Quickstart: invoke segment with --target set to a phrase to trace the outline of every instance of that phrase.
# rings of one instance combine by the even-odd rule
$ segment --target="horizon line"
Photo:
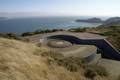
[[[14,12],[9,12],[5,11],[7,12],[0,12],[0,17],[55,17],[53,16],[60,17],[58,16],[62,17],[60,16],[73,17],[80,17],[78,16],[82,17],[80,16],[87,17],[120,17],[120,16],[116,15],[99,15],[95,14],[91,15],[83,14],[66,14],[58,12],[41,12],[37,11],[31,12],[33,11],[25,12],[20,11],[22,12],[19,11],[17,12],[18,11]],[[41,15],[41,13],[42,13],[42,14]],[[46,14],[45,15],[45,13],[46,13]],[[48,15],[48,13],[49,13],[49,14]],[[55,14],[52,14],[53,13]]]

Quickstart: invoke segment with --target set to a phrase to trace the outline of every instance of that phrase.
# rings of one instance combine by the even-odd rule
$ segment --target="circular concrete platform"
[[[69,42],[64,40],[58,40],[52,39],[48,41],[47,44],[49,47],[58,48],[64,48],[72,46],[72,43]]]

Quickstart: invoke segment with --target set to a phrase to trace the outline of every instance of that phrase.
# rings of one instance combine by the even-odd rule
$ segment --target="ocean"
[[[68,29],[72,28],[87,27],[96,27],[102,24],[98,23],[91,23],[79,22],[75,22],[75,20],[80,19],[86,19],[90,17],[32,17],[30,18],[12,18],[4,20],[0,20],[0,33],[7,33],[11,32],[13,33],[20,34],[24,32],[28,32],[37,30],[38,29]]]

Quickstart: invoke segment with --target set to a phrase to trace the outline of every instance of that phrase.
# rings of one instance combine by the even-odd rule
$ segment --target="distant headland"
[[[99,18],[90,18],[88,19],[79,19],[75,21],[77,22],[81,22],[94,23],[102,23],[103,21]]]
[[[107,27],[115,25],[120,25],[120,17],[113,17],[109,18],[106,20],[102,20],[99,18],[98,18],[94,17],[96,18],[83,19],[78,19],[74,22],[80,22],[93,23],[101,23],[103,24],[99,26],[102,27],[100,26],[104,27]]]
[[[7,17],[0,17],[0,21],[1,20],[9,19]]]

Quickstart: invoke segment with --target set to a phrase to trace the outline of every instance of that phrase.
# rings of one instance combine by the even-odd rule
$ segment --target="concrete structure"
[[[68,57],[78,57],[83,58],[87,61],[85,62],[90,62],[94,60],[96,56],[97,50],[97,48],[95,46],[91,45],[80,45],[73,43],[75,42],[68,41],[70,40],[72,40],[67,37],[63,38],[65,35],[60,36],[62,35],[50,35],[52,36],[48,36],[45,38],[44,39],[42,43],[43,45],[44,46],[51,49],[61,53],[65,56]],[[69,39],[69,40],[65,40],[68,39]]]
[[[97,35],[89,33],[75,33],[63,31],[61,32],[59,32],[49,33],[37,35],[30,37],[31,42],[40,42],[40,41],[44,43],[45,44],[46,44],[50,41],[48,40],[60,40],[58,41],[56,41],[52,42],[55,43],[57,45],[60,45],[62,46],[56,46],[57,47],[63,47],[72,45],[73,47],[72,49],[68,49],[68,50],[67,49],[68,53],[70,53],[69,51],[71,50],[74,52],[72,53],[68,55],[76,56],[74,55],[77,54],[79,52],[80,53],[75,47],[76,46],[80,46],[78,47],[80,51],[80,48],[82,48],[81,45],[87,46],[85,50],[81,54],[83,53],[85,55],[81,55],[91,61],[92,60],[95,58],[96,48],[94,47],[95,48],[87,48],[89,44],[90,46],[92,45],[96,46],[98,48],[103,52],[102,55],[105,59],[106,58],[117,60],[120,60],[120,55],[118,51],[106,40],[105,41],[105,37],[104,37]],[[61,45],[62,43],[64,42],[59,42],[61,39],[61,41],[65,40],[67,45]],[[87,50],[89,49],[92,51],[88,51],[90,53],[87,53]],[[53,45],[52,43],[52,47],[53,46],[55,46],[56,45]],[[58,50],[61,51],[65,51],[63,50]],[[64,55],[66,55],[65,52]],[[76,54],[75,52],[76,52],[77,52]]]

